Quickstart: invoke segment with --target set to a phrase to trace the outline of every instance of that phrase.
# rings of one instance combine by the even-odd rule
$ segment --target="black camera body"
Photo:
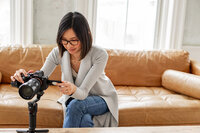
[[[28,100],[32,99],[35,95],[36,94],[41,93],[39,92],[43,93],[43,91],[47,89],[49,85],[52,85],[52,82],[59,82],[60,84],[60,81],[52,80],[48,80],[48,77],[46,76],[44,76],[44,72],[42,71],[37,71],[34,73],[28,73],[27,76],[21,75],[24,82],[25,83],[20,83],[20,82],[16,80],[11,82],[11,84],[14,88],[15,87],[19,88],[19,93],[21,97],[27,100]]]

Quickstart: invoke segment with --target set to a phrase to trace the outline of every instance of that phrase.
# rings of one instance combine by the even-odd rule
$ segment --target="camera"
[[[49,85],[54,85],[54,82],[58,82],[61,83],[61,81],[52,80],[48,80],[48,77],[46,76],[44,76],[44,72],[42,71],[37,71],[33,73],[28,73],[27,76],[25,76],[22,74],[21,73],[22,80],[23,78],[24,83],[20,83],[20,82],[16,80],[11,82],[11,84],[14,88],[15,87],[19,88],[19,95],[23,98],[27,100],[28,100],[32,99],[35,95],[42,92],[47,89]]]

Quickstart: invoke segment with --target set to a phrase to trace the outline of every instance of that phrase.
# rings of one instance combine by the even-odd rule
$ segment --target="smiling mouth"
[[[69,51],[74,51],[76,49],[69,49]]]

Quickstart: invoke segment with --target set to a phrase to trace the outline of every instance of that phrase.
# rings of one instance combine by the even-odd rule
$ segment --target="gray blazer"
[[[108,57],[107,51],[103,49],[95,46],[93,46],[89,52],[81,62],[77,77],[76,78],[75,82],[73,81],[70,60],[70,55],[66,50],[63,54],[63,55],[62,59],[59,55],[59,52],[58,47],[54,48],[50,53],[46,59],[45,63],[41,69],[44,73],[45,76],[50,76],[52,72],[53,72],[57,65],[61,64],[62,80],[63,81],[68,81],[75,84],[77,87],[77,89],[71,97],[81,100],[85,99],[88,95],[97,95],[102,97],[106,102],[108,106],[110,112],[108,112],[102,115],[96,116],[93,117],[94,125],[96,127],[105,127],[118,126],[118,99],[116,91],[114,86],[110,80],[105,74],[104,70],[107,63]],[[62,104],[63,106],[64,111],[64,116],[66,115],[65,112],[66,107],[65,106],[65,102],[70,96],[66,95],[62,95],[62,97],[58,99],[58,102]]]

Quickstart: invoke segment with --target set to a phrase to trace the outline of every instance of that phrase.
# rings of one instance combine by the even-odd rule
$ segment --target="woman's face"
[[[62,37],[62,41],[61,39],[62,44],[65,48],[71,55],[74,55],[79,54],[80,56],[81,48],[81,43],[77,36],[76,35],[72,28],[71,28],[66,31],[64,33]]]

